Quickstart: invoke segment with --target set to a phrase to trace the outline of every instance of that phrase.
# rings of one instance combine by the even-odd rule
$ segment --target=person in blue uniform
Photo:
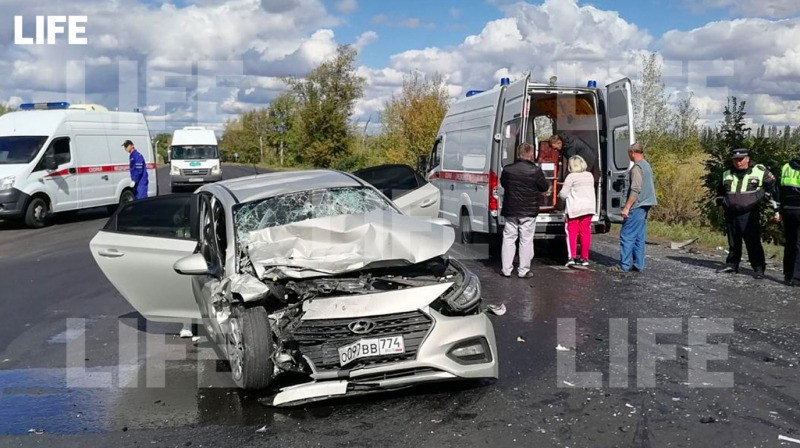
[[[143,156],[135,149],[134,145],[130,140],[126,140],[123,144],[124,150],[130,154],[130,175],[134,185],[134,195],[136,200],[148,198],[148,176],[146,162]]]

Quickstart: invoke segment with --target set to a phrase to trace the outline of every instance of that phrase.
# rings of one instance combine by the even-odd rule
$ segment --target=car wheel
[[[50,214],[50,210],[48,202],[44,199],[40,197],[34,197],[29,203],[26,210],[24,219],[26,226],[33,228],[41,228],[47,225]]]
[[[460,243],[463,244],[471,244],[473,241],[473,233],[471,229],[471,224],[469,216],[465,214],[460,216],[459,221]]]
[[[272,349],[272,336],[269,326],[268,316],[265,309],[261,307],[246,308],[240,307],[235,308],[228,326],[229,330],[226,336],[227,354],[230,365],[232,377],[238,387],[252,390],[265,389],[270,383],[273,372]]]

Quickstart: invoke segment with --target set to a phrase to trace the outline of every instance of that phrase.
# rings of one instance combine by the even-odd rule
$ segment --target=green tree
[[[634,104],[634,114],[635,126],[638,133],[637,140],[647,146],[651,146],[668,133],[673,121],[673,115],[668,103],[669,97],[666,92],[666,87],[661,78],[662,68],[656,53],[652,53],[646,56],[642,56],[642,71],[638,80],[633,83]]]
[[[321,167],[332,167],[340,160],[347,158],[355,138],[349,123],[356,101],[363,94],[365,79],[357,75],[355,71],[356,50],[347,44],[339,47],[334,58],[321,64],[303,79],[291,78],[285,80],[290,87],[297,105],[289,136],[294,155],[300,164]]]
[[[158,133],[153,137],[153,141],[156,152],[161,162],[164,163],[168,162],[168,154],[172,139],[172,135],[168,133]]]
[[[12,109],[7,105],[3,103],[0,103],[0,116],[1,116],[7,113],[12,112]]]
[[[440,125],[446,114],[450,102],[443,79],[439,74],[427,79],[417,71],[405,78],[401,92],[386,103],[381,115],[383,131],[380,137],[381,157],[387,163],[399,163],[415,166],[417,157],[430,152]]]

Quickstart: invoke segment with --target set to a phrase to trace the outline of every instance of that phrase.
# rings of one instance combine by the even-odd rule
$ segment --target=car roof
[[[295,192],[316,189],[327,188],[358,187],[366,184],[349,174],[332,170],[307,170],[305,171],[283,171],[261,174],[253,176],[226,180],[205,186],[200,190],[213,191],[219,188],[233,195],[238,202],[242,203]]]

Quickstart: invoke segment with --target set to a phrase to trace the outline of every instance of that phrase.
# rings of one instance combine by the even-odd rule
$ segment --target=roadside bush
[[[666,154],[660,157],[654,157],[651,163],[653,167],[658,201],[658,206],[652,209],[651,219],[669,224],[675,224],[700,223],[705,221],[703,203],[706,199],[702,177],[704,173],[705,155],[698,153],[688,156],[682,156],[675,154]]]

